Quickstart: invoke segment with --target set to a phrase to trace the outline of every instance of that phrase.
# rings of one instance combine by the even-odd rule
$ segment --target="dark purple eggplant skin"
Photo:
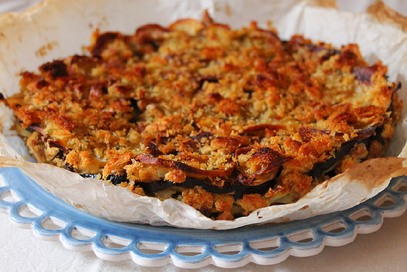
[[[49,141],[48,143],[50,147],[55,147],[59,149],[64,153],[68,152],[69,150],[65,147],[58,143],[54,141]]]
[[[251,186],[240,184],[238,184],[222,187],[211,185],[209,181],[187,177],[185,182],[181,183],[176,183],[166,180],[161,180],[150,183],[146,183],[136,182],[135,185],[142,187],[148,196],[154,196],[155,192],[162,190],[171,186],[176,186],[189,188],[193,188],[196,186],[201,186],[208,192],[220,194],[231,193],[235,199],[241,199],[243,195],[257,193],[262,194],[266,193],[269,189],[274,187],[277,182],[276,178],[257,186]],[[368,145],[369,142],[380,127],[376,126],[371,126],[357,131],[358,137],[354,140],[343,144],[340,150],[336,151],[335,156],[322,163],[315,165],[314,169],[306,174],[318,179],[320,177],[337,162],[347,155],[356,144],[363,144]],[[117,185],[123,182],[129,182],[126,175],[108,175],[106,179],[110,181],[112,184]],[[208,132],[203,132],[195,136],[190,138],[199,141],[203,138],[209,138],[214,136]],[[99,174],[83,174],[80,176],[87,178],[97,178]],[[326,131],[317,131],[321,133],[329,133]],[[275,176],[278,177],[280,173]]]
[[[354,74],[356,79],[366,84],[372,83],[371,82],[371,76],[376,72],[376,68],[373,66],[371,67],[355,67],[353,71],[353,75]]]
[[[41,128],[40,126],[35,124],[32,124],[28,126],[25,130],[26,130],[31,133],[36,132],[34,131],[39,131],[40,133]]]
[[[389,108],[386,110],[391,112],[390,117],[393,116],[393,103],[394,95],[397,91],[401,89],[402,85],[401,82],[399,82],[392,92],[391,102]]]
[[[204,138],[215,138],[213,134],[212,133],[203,131],[204,132],[201,132],[195,136],[190,136],[190,138],[199,142]]]
[[[112,184],[116,185],[120,185],[118,184],[128,181],[126,175],[108,175],[107,180],[109,180]],[[81,174],[82,177],[87,178],[98,178],[98,174]]]
[[[315,165],[313,169],[309,172],[306,174],[315,178],[318,178],[322,176],[322,174],[333,166],[340,160],[349,153],[352,148],[357,144],[364,143],[366,146],[367,142],[368,144],[369,138],[365,138],[359,141],[352,141],[348,142],[341,146],[341,149],[335,153],[335,156],[322,163],[318,164]]]
[[[322,51],[326,51],[326,54],[321,57],[321,61],[325,61],[329,59],[331,56],[338,55],[342,53],[341,51],[336,49],[332,49],[326,48],[322,46],[318,46],[313,44],[306,44],[305,46],[307,49],[313,53],[318,53]]]
[[[146,144],[147,150],[146,150],[148,154],[152,155],[153,157],[157,157],[161,155],[163,155],[163,154],[158,148],[155,143],[151,142],[150,142]]]
[[[147,195],[154,196],[154,192],[162,190],[172,186],[176,186],[189,188],[193,188],[196,186],[200,186],[209,192],[214,193],[222,194],[229,193],[234,193],[234,199],[241,199],[244,194],[249,194],[258,193],[263,194],[267,192],[270,188],[274,187],[276,180],[271,180],[257,186],[247,186],[239,185],[224,187],[219,187],[208,184],[205,180],[200,180],[192,178],[187,177],[185,183],[174,183],[170,181],[166,180],[161,180],[156,182],[148,183],[142,183],[136,182],[135,185],[142,187]],[[108,175],[106,179],[110,181],[112,184],[117,185],[123,182],[128,182],[126,175],[117,176],[113,175]],[[97,178],[99,174],[81,174],[82,177],[87,178]]]

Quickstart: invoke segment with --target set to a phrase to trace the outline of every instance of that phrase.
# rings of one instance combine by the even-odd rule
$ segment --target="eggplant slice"
[[[142,26],[132,36],[114,32],[94,33],[88,56],[73,56],[43,64],[37,72],[22,72],[20,93],[6,99],[7,104],[12,108],[19,123],[19,132],[37,161],[55,165],[89,178],[98,178],[129,189],[135,193],[163,199],[173,197],[193,207],[212,218],[231,220],[241,215],[247,215],[261,207],[298,200],[320,183],[367,159],[382,156],[387,149],[394,134],[394,130],[403,106],[396,93],[400,86],[387,80],[387,68],[379,62],[369,67],[362,58],[356,45],[346,45],[339,49],[323,43],[314,43],[296,34],[288,41],[281,41],[276,32],[259,28],[255,23],[241,30],[233,30],[229,26],[215,23],[206,15],[203,22],[191,19],[180,20],[166,27],[153,24]]]

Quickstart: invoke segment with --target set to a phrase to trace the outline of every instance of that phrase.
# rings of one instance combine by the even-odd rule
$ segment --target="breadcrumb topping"
[[[295,201],[303,196],[319,183],[353,166],[363,160],[383,155],[394,134],[394,127],[400,116],[402,102],[397,99],[397,84],[386,81],[387,68],[380,61],[370,67],[362,58],[357,45],[352,44],[337,48],[321,42],[314,43],[297,34],[288,41],[280,40],[275,30],[260,29],[254,22],[244,29],[232,29],[227,25],[214,23],[207,15],[203,22],[191,19],[180,20],[167,27],[152,24],[139,27],[132,36],[117,32],[93,33],[88,55],[77,55],[46,63],[39,67],[39,72],[22,72],[21,77],[21,92],[7,99],[22,127],[33,132],[27,139],[27,145],[38,162],[50,163],[84,175],[97,176],[113,183],[113,177],[136,194],[178,199],[215,219],[230,220],[271,204]],[[163,181],[176,188],[169,189],[158,187]]]

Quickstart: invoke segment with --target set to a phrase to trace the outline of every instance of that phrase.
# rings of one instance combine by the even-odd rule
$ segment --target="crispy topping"
[[[97,175],[141,194],[158,194],[161,182],[179,189],[173,196],[205,213],[219,219],[233,219],[238,213],[247,214],[258,208],[280,201],[294,201],[306,194],[317,184],[365,159],[383,155],[394,133],[394,126],[400,117],[402,106],[395,93],[397,85],[386,80],[387,69],[380,61],[369,67],[361,56],[357,45],[346,45],[339,49],[320,42],[314,43],[297,34],[288,41],[280,40],[276,31],[260,29],[255,22],[246,28],[235,30],[226,25],[216,24],[206,12],[202,22],[192,19],[179,20],[167,27],[151,24],[139,27],[132,36],[116,32],[94,33],[88,56],[77,55],[43,64],[37,72],[22,72],[21,92],[7,99],[22,127],[32,132],[26,142],[37,161],[50,163],[84,175]]]

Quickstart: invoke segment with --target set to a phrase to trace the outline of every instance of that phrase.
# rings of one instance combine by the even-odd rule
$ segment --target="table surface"
[[[264,266],[249,264],[237,270],[242,271],[311,271],[315,272],[322,271],[405,271],[407,264],[405,253],[407,246],[407,212],[400,217],[396,218],[386,218],[381,229],[374,233],[368,234],[359,234],[353,242],[347,245],[339,247],[325,247],[320,254],[309,257],[290,257],[280,264],[269,266]],[[79,252],[71,251],[63,247],[59,241],[51,242],[41,240],[33,235],[32,229],[20,229],[10,222],[7,215],[0,214],[0,260],[0,271],[174,271],[185,270],[170,265],[160,268],[149,268],[138,266],[130,260],[122,262],[108,262],[97,258],[93,252]],[[209,266],[200,270],[209,271],[219,271],[224,270],[213,266]]]
[[[327,247],[318,255],[302,258],[290,256],[287,260],[277,265],[265,266],[249,264],[237,270],[242,271],[333,271],[405,271],[407,266],[407,259],[404,254],[407,249],[407,212],[397,218],[386,218],[380,230],[371,234],[359,234],[354,241],[347,245],[339,247]],[[54,242],[44,241],[36,237],[30,229],[21,229],[13,225],[6,214],[0,214],[0,271],[175,271],[186,270],[169,265],[159,268],[150,268],[138,266],[130,260],[122,262],[108,262],[97,258],[93,252],[77,252],[68,250],[58,241]],[[21,11],[40,0],[0,0],[0,13],[7,11]],[[356,6],[354,0],[340,0],[337,5],[342,9],[359,12],[363,11],[370,4],[376,0],[358,1]],[[407,16],[407,3],[402,0],[387,0],[385,3]],[[200,270],[207,271],[220,271],[225,269],[209,266]]]

